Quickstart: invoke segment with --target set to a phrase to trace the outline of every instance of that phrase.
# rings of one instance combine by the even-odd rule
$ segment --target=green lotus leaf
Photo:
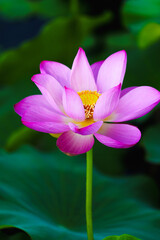
[[[10,226],[0,226],[0,239],[3,240],[31,240],[30,236],[23,231],[17,228]]]
[[[122,8],[122,19],[125,25],[126,26],[131,29],[135,33],[142,29],[147,23],[152,22],[160,22],[160,14],[159,16],[160,8],[160,4],[159,0],[127,0],[129,1],[125,1]]]
[[[109,12],[105,12],[103,15],[96,17],[90,17],[83,15],[76,16],[70,17],[64,17],[58,18],[52,21],[45,26],[38,36],[31,40],[23,44],[19,47],[15,49],[9,50],[0,55],[0,65],[1,85],[6,85],[20,81],[21,83],[23,78],[28,81],[32,75],[39,72],[39,65],[41,61],[46,60],[51,60],[61,62],[67,66],[71,66],[74,58],[83,40],[92,33],[94,29],[103,24],[107,22],[111,19],[111,15]],[[23,86],[25,84],[23,81]]]
[[[13,151],[23,144],[28,142],[32,142],[33,139],[33,142],[36,138],[37,137],[39,136],[39,132],[35,131],[24,126],[21,127],[17,129],[19,130],[16,130],[11,134],[7,140],[5,147],[6,150],[9,151]]]
[[[30,147],[26,146],[16,152],[9,154],[2,150],[0,153],[0,224],[4,226],[12,226],[20,229],[30,236],[32,240],[52,240],[56,239],[75,240],[86,240],[85,201],[85,161],[84,156],[70,157],[66,156],[58,151],[50,153],[39,152]],[[94,170],[93,177],[93,223],[95,240],[99,240],[103,239],[107,236],[120,236],[124,233],[143,240],[157,240],[160,236],[160,212],[157,208],[159,198],[155,184],[151,180],[144,176],[113,178],[102,175]]]
[[[148,23],[140,32],[138,38],[138,44],[140,48],[145,48],[158,41],[159,39],[160,41],[160,24],[156,23]]]
[[[120,175],[124,173],[125,171],[123,159],[126,152],[126,149],[116,149],[107,147],[95,139],[94,150],[94,165],[98,170],[104,174],[111,175]]]
[[[133,236],[125,234],[124,234],[120,236],[115,236],[107,237],[104,239],[102,240],[141,240]]]
[[[96,168],[104,174],[114,175],[118,175],[124,173],[123,159],[124,153],[127,151],[123,149],[117,149],[109,148],[99,142],[95,139],[94,152],[95,161],[94,162]],[[46,151],[53,151],[54,148],[56,148],[56,138],[52,138],[47,134],[43,134],[28,128],[24,126],[23,126],[16,130],[11,134],[6,143],[5,148],[8,152],[10,152],[14,151],[20,147],[21,145],[29,143],[35,146],[37,145],[40,148]]]
[[[0,142],[0,146],[4,146],[6,144],[10,146],[11,144],[7,142],[13,132],[14,134],[15,135],[20,135],[18,128],[18,127],[22,127],[22,124],[19,117],[15,113],[13,107],[13,105],[26,96],[34,94],[35,93],[36,95],[38,91],[36,91],[37,89],[34,92],[34,87],[31,83],[31,81],[27,80],[29,81],[26,81],[25,87],[26,88],[22,87],[22,83],[20,84],[15,84],[11,86],[7,86],[1,89],[0,92],[0,116],[1,122],[0,129],[1,135]],[[18,137],[16,136],[15,136],[10,140],[11,142],[13,138]],[[18,129],[18,133],[16,134],[15,131],[17,131]],[[25,131],[22,132],[25,133]]]
[[[10,19],[14,19],[24,18],[28,16],[31,12],[32,10],[30,2],[26,0],[14,0],[16,1],[8,0],[1,0],[0,3],[0,11],[1,15]]]
[[[54,17],[59,16],[65,14],[67,14],[69,10],[69,2],[67,5],[65,1],[61,0],[60,1],[56,0],[43,0],[39,1],[21,0],[13,0],[15,1],[9,0],[0,0],[0,11],[1,15],[5,17],[13,20],[22,19],[32,15],[37,15],[49,18],[50,17]]]
[[[142,144],[144,146],[146,153],[146,160],[152,163],[156,164],[160,164],[160,132],[160,125],[158,124],[150,127],[144,132]]]

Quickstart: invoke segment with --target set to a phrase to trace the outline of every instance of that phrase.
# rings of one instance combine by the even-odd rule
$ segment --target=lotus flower
[[[62,152],[72,155],[82,154],[90,150],[94,144],[94,137],[103,144],[109,147],[116,148],[127,148],[136,144],[141,139],[141,132],[137,127],[127,124],[122,124],[121,122],[135,119],[144,115],[156,106],[160,101],[160,91],[148,86],[132,87],[121,90],[123,80],[126,68],[127,56],[124,50],[114,53],[105,60],[95,63],[90,66],[86,56],[84,50],[80,48],[75,58],[71,69],[61,63],[50,61],[43,61],[40,65],[40,74],[33,75],[32,79],[43,95],[35,95],[27,97],[14,106],[16,113],[20,115],[23,124],[28,127],[37,131],[48,133],[54,136],[58,134],[57,145]]]

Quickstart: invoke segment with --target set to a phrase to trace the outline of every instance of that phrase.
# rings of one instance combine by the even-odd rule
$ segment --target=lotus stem
[[[86,175],[86,220],[87,230],[88,240],[92,240],[94,239],[93,235],[93,231],[92,216],[92,184],[93,166],[93,151],[91,148],[91,150],[87,152],[86,157],[87,164]]]

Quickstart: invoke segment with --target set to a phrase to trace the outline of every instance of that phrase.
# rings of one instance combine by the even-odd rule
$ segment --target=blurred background
[[[42,60],[51,60],[60,62],[70,67],[79,47],[84,49],[88,57],[90,64],[106,58],[111,54],[122,49],[126,49],[128,58],[126,75],[124,81],[123,88],[133,86],[137,86],[146,85],[154,87],[160,90],[160,0],[109,0],[105,1],[101,0],[96,1],[60,0],[0,0],[0,147],[3,153],[12,155],[27,145],[42,154],[56,153],[58,151],[56,147],[56,139],[52,138],[49,134],[39,133],[23,126],[18,115],[13,111],[13,105],[29,95],[40,93],[31,80],[31,76],[39,72],[39,65]],[[155,181],[160,188],[160,108],[159,104],[155,109],[145,116],[139,119],[129,122],[139,127],[142,132],[142,138],[137,145],[129,149],[112,149],[102,145],[96,141],[94,148],[94,167],[101,173],[107,176],[118,177],[145,174]],[[80,156],[80,161],[85,162],[84,156]]]
[[[39,93],[36,87],[31,81],[31,76],[39,72],[39,63],[43,60],[51,60],[63,63],[70,67],[79,47],[84,48],[91,64],[94,62],[104,59],[114,52],[123,49],[127,51],[128,59],[127,68],[123,88],[133,86],[149,85],[160,90],[160,0],[109,0],[104,2],[101,0],[95,2],[91,1],[66,0],[0,0],[0,97],[0,146],[9,152],[15,151],[23,145],[26,144],[32,145],[42,151],[52,151],[56,149],[55,140],[47,134],[36,132],[27,128],[22,125],[19,116],[13,111],[13,105],[17,102],[29,95]],[[127,150],[118,150],[105,147],[96,142],[95,151],[95,165],[100,171],[110,174],[119,174],[146,173],[158,181],[159,176],[160,150],[160,110],[158,105],[152,112],[137,120],[133,121],[133,124],[137,125],[142,132],[142,138],[139,144],[134,147]]]

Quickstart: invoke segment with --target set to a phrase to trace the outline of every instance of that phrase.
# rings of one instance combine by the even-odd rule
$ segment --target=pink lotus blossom
[[[105,60],[95,63],[90,66],[86,56],[84,50],[80,48],[75,58],[71,69],[61,63],[50,61],[43,61],[40,65],[40,74],[33,75],[32,79],[43,95],[35,95],[27,97],[14,106],[16,113],[20,115],[23,124],[28,127],[37,131],[53,134],[58,134],[57,145],[62,152],[73,155],[81,154],[90,150],[94,144],[94,137],[103,144],[109,147],[118,148],[127,148],[136,144],[141,139],[141,132],[137,127],[127,124],[123,124],[120,122],[131,120],[143,116],[156,106],[160,101],[160,91],[148,86],[132,87],[121,90],[123,80],[126,68],[127,56],[124,50],[114,53]]]

